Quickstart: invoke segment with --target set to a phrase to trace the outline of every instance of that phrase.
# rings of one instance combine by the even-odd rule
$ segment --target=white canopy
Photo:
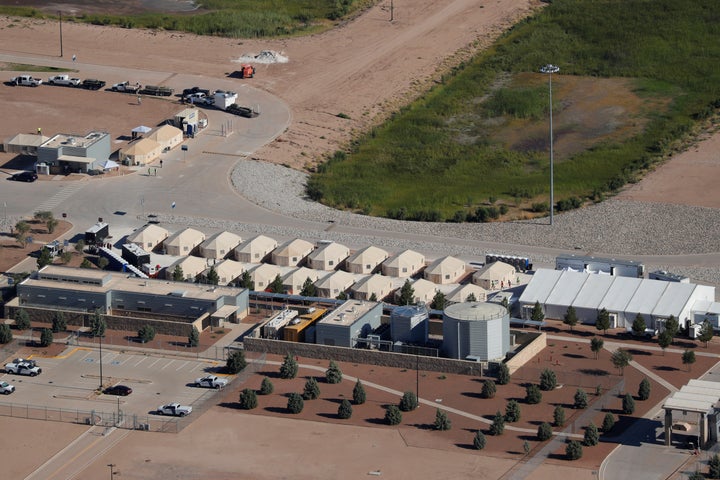
[[[103,169],[106,170],[113,168],[118,168],[119,166],[119,164],[114,161],[110,160],[106,160],[102,165]]]
[[[143,126],[145,125],[141,125],[131,130],[131,132],[144,134],[149,132],[153,129],[151,127]]]

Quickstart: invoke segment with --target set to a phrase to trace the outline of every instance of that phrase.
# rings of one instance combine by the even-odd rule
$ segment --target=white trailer
[[[222,110],[226,110],[229,106],[235,104],[238,96],[237,93],[229,91],[218,90],[213,94],[213,98],[212,102],[215,107]]]
[[[298,311],[290,309],[284,309],[271,318],[263,327],[263,338],[277,339],[280,338],[280,330],[298,316]]]

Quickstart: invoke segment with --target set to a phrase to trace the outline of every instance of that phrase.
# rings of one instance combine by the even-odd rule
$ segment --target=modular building
[[[150,263],[151,258],[150,254],[137,245],[132,243],[129,243],[122,245],[122,258],[124,259],[136,267],[141,268],[142,265]]]
[[[393,342],[414,343],[426,343],[428,336],[428,331],[429,317],[427,309],[424,305],[410,305],[394,308],[390,316],[391,336]]]
[[[274,339],[278,339],[282,338],[281,330],[294,319],[298,316],[298,311],[291,309],[283,309],[271,317],[262,327],[262,334],[263,338]]]
[[[644,273],[645,269],[643,264],[637,261],[605,258],[589,256],[565,255],[556,256],[556,270],[569,270],[579,272],[604,274],[615,276],[622,276],[640,278],[644,277]]]
[[[109,132],[93,131],[85,135],[57,134],[50,138],[37,149],[38,164],[48,165],[51,173],[86,173],[90,170],[101,170],[104,163],[109,159],[111,151],[111,144]]]
[[[353,300],[348,300],[315,324],[316,344],[345,347],[355,347],[359,339],[363,339],[381,325],[382,303]]]
[[[295,318],[287,325],[283,329],[283,338],[285,341],[300,342],[300,343],[308,341],[307,337],[307,333],[314,324],[325,315],[327,311],[326,309],[310,307],[306,313],[302,314]]]
[[[510,349],[510,318],[507,309],[500,305],[490,303],[474,302],[451,304],[444,310],[443,321],[443,351],[446,357],[457,359],[483,361],[502,360]]]

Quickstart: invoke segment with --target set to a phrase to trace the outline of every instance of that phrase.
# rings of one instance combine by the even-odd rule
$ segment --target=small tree
[[[297,362],[293,356],[289,354],[287,354],[284,359],[283,363],[280,368],[280,377],[284,379],[292,379],[296,377],[298,372],[299,367]]]
[[[291,393],[288,398],[287,408],[289,412],[294,413],[292,414],[297,414],[301,413],[304,407],[304,401],[302,396],[298,393]]]
[[[359,379],[358,379],[353,389],[353,402],[357,405],[364,404],[366,401],[366,393],[364,387]]]
[[[14,228],[15,232],[15,239],[24,249],[27,245],[27,240],[28,234],[31,230],[30,226],[27,222],[23,221],[18,221]]]
[[[78,253],[83,253],[85,247],[85,243],[83,239],[81,239],[77,241],[74,246],[74,250]]]
[[[414,410],[418,407],[418,401],[417,397],[415,393],[411,391],[406,391],[400,401],[398,406],[400,410],[404,412],[408,412]]]
[[[336,297],[337,300],[346,300],[348,299],[348,295],[346,291],[341,291]]]
[[[341,419],[350,419],[352,415],[353,411],[351,403],[347,399],[343,399],[338,408],[338,417]]]
[[[40,341],[40,346],[42,347],[46,347],[50,346],[53,342],[53,334],[51,329],[47,328],[43,328],[41,332]]]
[[[92,268],[92,263],[86,258],[84,258],[81,263],[79,267],[80,268],[88,269]]]
[[[583,409],[587,408],[588,404],[588,400],[586,392],[582,388],[578,388],[574,396],[574,409]]]
[[[508,367],[505,363],[501,362],[499,365],[497,379],[497,383],[500,385],[505,385],[509,383],[511,378],[510,372]]]
[[[614,366],[620,370],[621,374],[624,374],[624,368],[628,366],[632,360],[632,355],[626,350],[619,348],[612,354],[611,360]]]
[[[667,330],[663,330],[658,336],[658,344],[662,350],[664,356],[665,353],[665,349],[672,343],[672,334]]]
[[[268,288],[269,292],[274,293],[284,293],[284,289],[283,285],[282,280],[279,274],[277,274],[275,278],[273,280],[268,286]]]
[[[493,423],[491,425],[490,430],[490,434],[494,436],[498,436],[503,434],[505,425],[505,418],[501,412],[497,411],[493,419]]]
[[[540,389],[544,391],[550,391],[555,389],[557,385],[557,378],[555,372],[551,370],[546,368],[541,372],[540,379]]]
[[[531,404],[539,404],[542,399],[542,394],[540,389],[537,385],[533,384],[528,384],[526,387],[526,395],[525,399],[526,403]]]
[[[561,406],[556,406],[553,413],[553,422],[556,427],[563,427],[565,423],[565,411],[563,407]]]
[[[248,388],[244,388],[241,393],[239,399],[240,408],[246,410],[250,410],[256,408],[258,404],[257,394],[256,394],[255,390]]]
[[[481,450],[485,448],[486,444],[486,438],[482,431],[478,430],[475,434],[473,440],[473,445],[477,450]]]
[[[651,385],[648,379],[646,377],[639,383],[638,394],[638,398],[643,401],[650,398],[651,389]]]
[[[327,383],[332,384],[339,384],[342,380],[342,372],[338,366],[334,361],[330,361],[328,369],[326,371],[326,379]]]
[[[303,393],[303,400],[313,400],[319,398],[320,394],[320,389],[318,383],[314,377],[311,377],[306,381]]]
[[[610,316],[608,311],[603,307],[598,314],[596,321],[596,328],[603,331],[603,334],[606,334],[611,325],[610,324]]]
[[[9,325],[4,324],[0,324],[0,344],[6,344],[11,342],[13,338],[12,332]]]
[[[588,446],[594,446],[598,444],[599,440],[599,435],[597,427],[591,422],[585,430],[584,435],[583,441],[583,445]]]
[[[172,280],[177,282],[181,282],[185,280],[185,277],[184,272],[181,266],[180,265],[176,265],[173,271],[172,276]]]
[[[245,288],[251,290],[255,290],[255,286],[251,276],[250,272],[246,270],[242,274],[238,283],[241,288]]]
[[[68,264],[72,259],[72,253],[68,251],[63,251],[60,255],[60,259],[62,264]]]
[[[50,218],[45,221],[46,229],[47,227],[47,232],[50,234],[54,233],[55,230],[59,222],[55,219],[54,218]]]
[[[474,293],[470,293],[466,298],[465,302],[476,302],[477,300],[477,299]]]
[[[270,379],[268,377],[264,377],[261,383],[261,385],[259,393],[262,395],[268,395],[272,394],[274,390],[274,386]]]
[[[677,336],[679,332],[679,324],[678,320],[673,316],[675,315],[670,315],[665,323],[665,331],[669,332],[671,339]]]
[[[566,457],[570,460],[576,460],[581,458],[583,453],[582,446],[579,442],[575,440],[571,440],[566,447]]]
[[[698,336],[698,340],[703,341],[707,349],[709,341],[713,338],[714,334],[713,328],[709,320],[705,319],[702,325]]]
[[[24,309],[20,308],[20,309],[16,310],[14,318],[15,322],[16,329],[23,331],[29,329],[31,326],[29,315]]]
[[[56,311],[53,317],[52,324],[52,331],[55,333],[64,332],[67,328],[67,323],[65,319],[62,311]]]
[[[563,323],[569,326],[572,333],[573,327],[577,325],[578,319],[576,311],[573,306],[569,306],[567,309],[563,319]]]
[[[106,324],[105,320],[100,314],[99,310],[95,310],[90,320],[91,335],[94,337],[105,337]]]
[[[104,257],[100,257],[97,261],[97,264],[100,269],[103,270],[109,265],[109,261],[108,259]]]
[[[194,326],[193,326],[188,337],[188,343],[190,347],[196,347],[199,345],[200,337],[198,329]]]
[[[451,429],[451,421],[445,412],[438,408],[436,411],[436,417],[434,425],[434,429],[442,431],[446,431]]]
[[[519,421],[521,416],[520,405],[516,400],[509,400],[506,406],[505,421],[511,423]]]
[[[156,333],[155,329],[150,325],[143,325],[138,331],[138,337],[141,343],[146,343],[151,341],[155,338]]]
[[[590,342],[591,350],[595,355],[595,359],[597,360],[599,355],[599,353],[603,348],[604,344],[604,340],[598,337],[593,337]]]
[[[407,279],[401,288],[399,297],[398,302],[401,305],[408,305],[414,303],[415,295],[414,289],[411,283]]]
[[[487,399],[492,398],[495,396],[497,388],[495,383],[492,379],[488,379],[483,382],[481,393],[482,397]]]
[[[643,336],[647,327],[646,323],[643,317],[640,313],[637,313],[632,325],[632,331],[634,335],[639,336]]]
[[[230,353],[226,361],[226,371],[230,374],[236,374],[240,372],[246,368],[247,364],[243,350],[236,350]]]
[[[215,269],[212,265],[206,276],[206,280],[208,284],[213,285],[218,285],[220,280],[219,275]]]
[[[692,350],[687,349],[683,352],[682,356],[682,360],[683,364],[687,366],[688,370],[689,372],[693,363],[694,364],[696,360],[695,352]]]
[[[386,409],[385,416],[385,420],[387,424],[392,425],[399,425],[402,421],[402,413],[399,408],[395,405],[389,405]]]
[[[552,428],[550,424],[546,422],[544,422],[538,426],[537,437],[539,441],[546,441],[552,437]]]
[[[635,403],[633,398],[631,394],[630,393],[626,393],[626,394],[623,398],[622,405],[623,413],[629,415],[633,414],[635,410]]]
[[[40,250],[40,254],[36,261],[38,269],[41,269],[46,266],[51,264],[53,262],[53,258],[48,248],[44,247]]]
[[[317,288],[310,277],[307,277],[302,286],[300,293],[301,296],[310,297],[317,297]]]
[[[720,479],[720,457],[718,454],[714,454],[709,461],[709,470],[708,474],[709,478],[714,479]]]
[[[544,320],[545,316],[544,312],[541,305],[540,305],[539,301],[536,301],[531,313],[531,320],[540,322]]]
[[[436,310],[444,310],[447,303],[446,295],[440,291],[437,291],[434,296],[431,303],[432,308]]]
[[[688,478],[688,480],[703,480],[706,478],[705,477],[700,471],[696,469],[696,471],[691,474]],[[713,478],[718,478],[716,477],[710,477]]]
[[[609,433],[611,431],[615,424],[615,418],[613,413],[609,412],[607,412],[603,420],[602,429],[605,434]]]

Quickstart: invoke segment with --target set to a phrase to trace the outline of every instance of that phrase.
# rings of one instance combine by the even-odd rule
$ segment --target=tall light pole
[[[114,474],[115,474],[114,470],[115,464],[107,464],[107,465],[110,469],[110,479],[113,480],[114,478]]]
[[[99,338],[99,360],[100,384],[100,388],[102,391],[103,385],[103,378],[102,357],[102,335],[100,335]]]
[[[549,96],[550,118],[550,124],[549,128],[550,134],[550,225],[553,225],[554,203],[554,172],[553,131],[552,108],[552,74],[556,73],[560,70],[559,67],[551,64],[548,64],[540,68],[540,73],[549,74]]]
[[[60,44],[60,57],[63,57],[63,45],[62,26],[62,12],[58,10],[59,20],[59,24]]]

